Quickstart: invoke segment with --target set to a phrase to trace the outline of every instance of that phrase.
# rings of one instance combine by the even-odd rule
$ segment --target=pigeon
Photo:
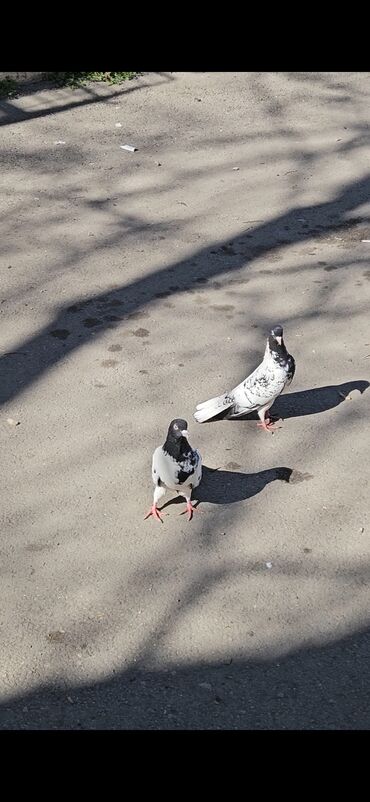
[[[283,338],[283,326],[275,325],[271,330],[268,337],[263,360],[257,368],[242,382],[231,391],[202,403],[198,404],[194,416],[198,423],[202,423],[211,419],[223,412],[227,413],[222,417],[235,418],[256,411],[260,419],[257,425],[267,431],[274,431],[273,421],[266,414],[276,399],[292,381],[295,371],[295,360],[287,351]]]
[[[163,523],[157,504],[164,495],[167,489],[175,491],[184,497],[187,503],[188,520],[191,521],[195,508],[191,502],[191,493],[200,483],[202,475],[202,460],[199,451],[192,449],[188,441],[188,423],[182,419],[174,419],[170,424],[164,445],[157,447],[153,454],[152,465],[152,479],[155,487],[152,506],[144,519],[152,516]]]

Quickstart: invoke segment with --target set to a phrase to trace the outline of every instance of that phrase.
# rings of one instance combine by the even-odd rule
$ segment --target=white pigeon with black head
[[[295,360],[287,351],[283,337],[283,326],[275,325],[271,330],[268,337],[263,360],[257,368],[243,381],[232,390],[219,396],[197,405],[194,417],[200,424],[224,412],[224,418],[237,418],[243,415],[256,411],[260,419],[257,425],[267,431],[274,431],[275,428],[268,414],[266,414],[277,398],[292,381],[295,371]]]
[[[157,447],[153,454],[152,465],[152,476],[154,488],[153,504],[144,520],[152,515],[158,520],[163,522],[157,505],[168,489],[176,492],[184,497],[187,503],[188,519],[190,521],[196,508],[191,503],[192,490],[198,486],[202,477],[202,460],[199,451],[192,449],[188,441],[188,423],[182,419],[174,419],[170,424],[164,445]]]

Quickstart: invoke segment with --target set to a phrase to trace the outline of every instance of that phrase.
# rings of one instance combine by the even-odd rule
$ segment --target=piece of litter
[[[364,531],[364,527],[361,527],[359,531],[361,532],[359,533],[363,533]]]
[[[370,243],[370,239],[362,239],[361,242],[366,243]]]
[[[56,140],[55,142],[54,140],[54,145],[62,145],[66,144],[66,142],[62,140]]]
[[[156,162],[156,166],[162,166],[160,162]]]
[[[271,569],[273,564],[270,562],[266,562],[265,564],[268,569]]]
[[[59,630],[48,633],[47,639],[51,641],[56,642],[60,642],[64,640],[65,631],[63,630]]]
[[[11,418],[8,418],[7,421],[8,424],[12,426],[16,426],[20,425],[20,421],[17,421]]]
[[[137,149],[135,146],[127,145],[121,145],[120,148],[126,150],[130,152],[134,152],[138,150]]]
[[[121,128],[122,126],[122,124],[120,123],[116,123],[115,126],[117,128]]]
[[[68,696],[67,699],[70,704],[74,704],[74,699],[73,701],[72,697]]]
[[[238,167],[233,167],[232,170],[234,171],[238,171],[241,169]]]

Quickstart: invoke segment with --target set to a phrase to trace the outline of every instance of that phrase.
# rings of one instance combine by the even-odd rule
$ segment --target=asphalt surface
[[[0,724],[1,729],[369,729],[369,562],[370,170],[368,166],[370,73],[152,73],[120,86],[92,85],[75,91],[36,85],[17,98],[0,102],[2,195],[0,253],[1,471]],[[197,403],[236,386],[260,361],[269,327],[282,322],[286,343],[297,362],[295,381],[273,410],[284,419],[275,435],[259,431],[253,419],[196,425],[192,415]],[[152,499],[151,456],[174,416],[188,419],[191,444],[200,449],[206,469],[198,493],[199,511],[188,524],[182,505],[165,498],[164,523],[143,519]],[[135,145],[136,153],[121,150],[123,144]]]

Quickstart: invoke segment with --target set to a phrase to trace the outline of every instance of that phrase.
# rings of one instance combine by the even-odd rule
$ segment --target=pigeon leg
[[[198,506],[194,507],[191,502],[191,496],[189,496],[184,493],[180,494],[186,499],[187,506],[186,510],[188,513],[188,521],[191,521],[193,516],[193,512],[198,510]],[[182,515],[186,512],[184,511],[179,515]]]
[[[192,520],[193,514],[193,512],[197,510],[197,507],[194,507],[192,504],[190,498],[187,502],[187,512],[189,513],[188,517],[188,521]]]
[[[153,499],[153,503],[148,513],[144,518],[145,521],[151,515],[162,523],[164,522],[160,515],[159,511],[157,507],[157,503],[160,498],[164,496],[166,491],[164,487],[159,484],[155,487]]]
[[[260,418],[260,422],[257,423],[257,427],[259,427],[267,431],[274,431],[281,427],[275,427],[273,423],[268,414],[269,407],[265,407],[258,411],[258,415]]]

